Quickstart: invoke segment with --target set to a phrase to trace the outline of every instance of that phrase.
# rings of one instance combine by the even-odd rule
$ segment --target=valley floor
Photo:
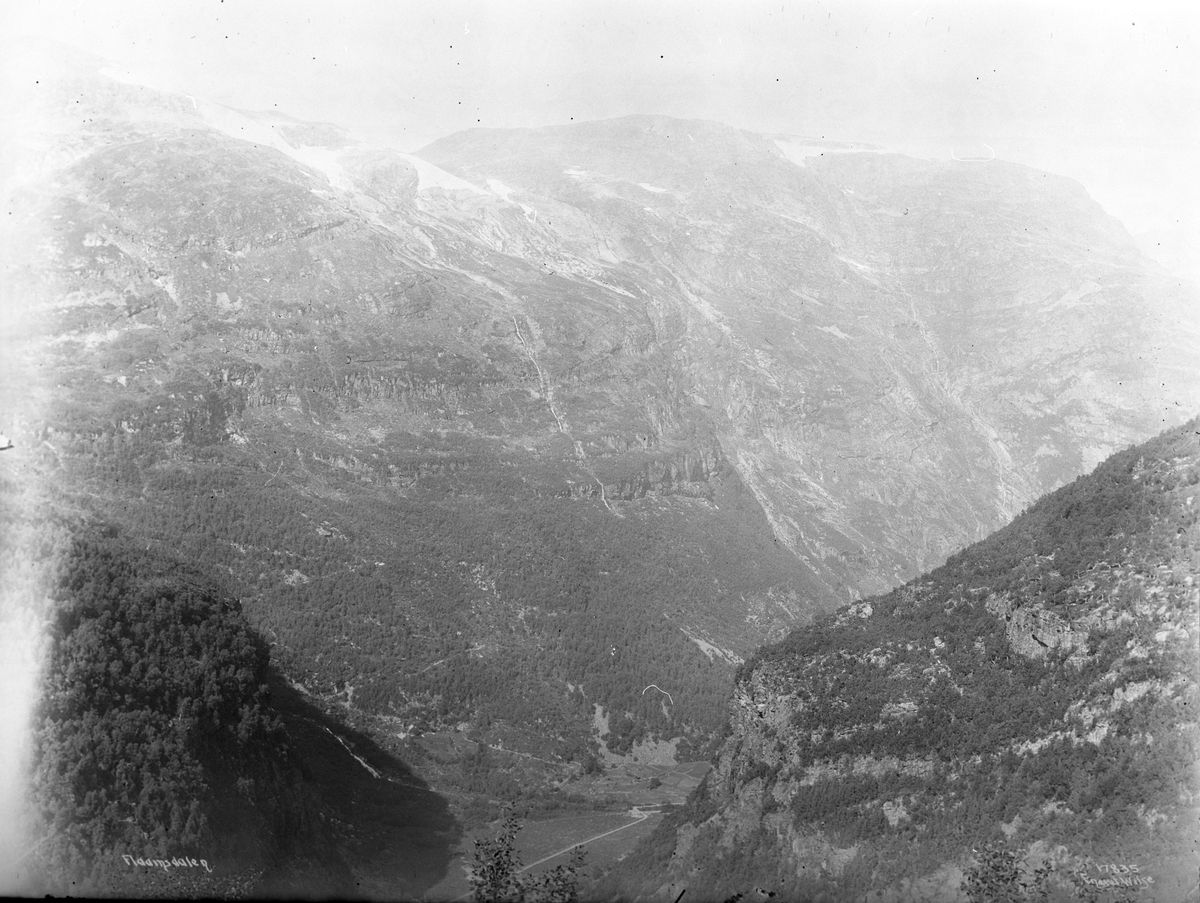
[[[566,863],[574,847],[580,844],[586,848],[585,887],[587,876],[616,863],[652,832],[661,820],[664,805],[681,805],[711,767],[707,763],[693,762],[672,766],[632,763],[611,767],[604,774],[581,780],[577,786],[578,793],[607,799],[622,798],[629,802],[629,809],[592,812],[526,822],[517,839],[517,846],[526,871],[538,873]],[[475,837],[488,837],[493,828],[483,827],[468,833],[453,853],[445,877],[427,891],[423,899],[427,901],[466,900],[470,898],[469,869],[472,863]],[[661,783],[652,789],[648,785],[650,778],[657,778]]]

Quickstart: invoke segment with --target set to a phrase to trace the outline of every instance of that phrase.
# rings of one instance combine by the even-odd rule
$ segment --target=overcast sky
[[[148,82],[245,109],[277,109],[302,118],[337,122],[361,137],[414,151],[442,135],[471,126],[535,126],[642,112],[715,120],[754,130],[862,141],[934,158],[988,153],[1076,178],[1135,234],[1155,229],[1200,241],[1200,153],[1200,3],[922,2],[689,2],[587,0],[462,2],[332,2],[201,0],[186,3],[10,0],[0,5],[0,30],[55,38],[103,55]]]

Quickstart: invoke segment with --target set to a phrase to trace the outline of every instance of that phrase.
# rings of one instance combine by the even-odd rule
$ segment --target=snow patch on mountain
[[[332,187],[345,190],[354,190],[354,184],[345,173],[342,166],[338,160],[336,152],[324,147],[303,146],[298,148],[292,148],[284,151],[296,160],[324,174]]]
[[[411,154],[403,153],[399,155],[416,168],[418,176],[418,191],[424,191],[434,188],[440,188],[448,190],[465,190],[477,194],[487,194],[484,190],[473,184],[452,174],[421,158]]]
[[[352,192],[356,188],[338,159],[340,151],[332,148],[306,145],[294,146],[283,137],[279,127],[294,125],[295,120],[277,120],[247,115],[228,107],[188,95],[180,95],[190,101],[194,112],[205,124],[233,138],[273,148],[325,176],[331,187]],[[487,194],[484,190],[412,154],[398,153],[402,158],[414,166],[418,176],[418,191],[440,188],[447,190],[463,190],[478,194]],[[133,73],[109,67],[101,70],[101,74],[123,83],[153,87]],[[497,182],[501,190],[492,189],[507,201],[509,190]]]
[[[487,179],[486,184],[491,191],[506,201],[510,201],[513,190],[497,179]]]
[[[887,153],[885,149],[873,146],[846,142],[815,142],[811,139],[797,138],[774,138],[773,143],[787,159],[799,166],[803,167],[807,158],[834,154],[855,153]]]
[[[816,328],[821,331],[831,334],[842,339],[848,339],[852,338],[844,333],[836,326],[817,326]]]
[[[344,190],[354,190],[354,184],[346,175],[337,157],[337,152],[327,147],[305,146],[296,147],[287,142],[277,128],[280,123],[253,118],[228,107],[207,101],[191,99],[196,112],[205,123],[216,130],[233,138],[273,148],[302,164],[322,174],[332,187]]]

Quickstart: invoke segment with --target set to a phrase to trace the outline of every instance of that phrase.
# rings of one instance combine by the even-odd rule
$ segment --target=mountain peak
[[[41,475],[65,510],[113,523],[136,546],[165,546],[228,586],[290,680],[360,719],[403,756],[421,759],[484,821],[501,798],[551,800],[568,777],[591,780],[600,760],[630,765],[635,754],[696,759],[720,735],[736,661],[844,602],[887,591],[992,531],[1044,493],[1200,405],[1195,296],[1150,268],[1100,211],[1050,178],[1000,163],[939,163],[870,152],[788,159],[773,138],[709,123],[646,116],[533,130],[461,132],[411,155],[358,142],[335,127],[252,113],[97,77],[45,95],[60,117],[21,147],[29,169],[4,221],[14,297],[28,329],[6,360],[11,466]]]

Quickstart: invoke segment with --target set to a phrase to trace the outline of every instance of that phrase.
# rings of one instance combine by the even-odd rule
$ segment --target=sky
[[[1131,230],[1200,279],[1200,33],[1200,4],[1179,2],[881,2],[590,0],[464,2],[197,0],[188,3],[137,0],[10,0],[0,5],[0,32],[48,37],[102,55],[145,82],[244,109],[277,109],[300,118],[336,122],[363,139],[413,151],[444,135],[469,127],[530,127],[648,112],[714,120],[751,130],[862,142],[936,159],[990,155],[1075,178]]]

